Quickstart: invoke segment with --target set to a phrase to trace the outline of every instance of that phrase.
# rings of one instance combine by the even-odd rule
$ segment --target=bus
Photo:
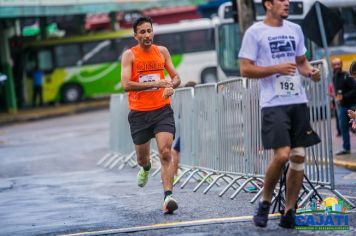
[[[107,96],[113,93],[119,93],[124,91],[122,87],[120,78],[121,70],[120,59],[123,52],[137,43],[133,36],[132,30],[123,30],[119,31],[93,34],[65,38],[51,39],[36,41],[24,44],[20,51],[20,58],[25,61],[18,64],[26,66],[15,66],[15,71],[25,68],[23,72],[16,73],[22,76],[26,104],[31,101],[32,75],[36,68],[44,73],[43,92],[43,99],[45,103],[52,103],[63,102],[67,103],[80,101],[81,99]],[[217,82],[217,76],[216,69],[217,63],[214,40],[214,27],[210,19],[201,19],[178,22],[180,23],[153,26],[155,34],[154,40],[155,44],[166,46],[171,53],[173,63],[182,80],[182,85],[191,80],[198,83]]]
[[[235,77],[239,76],[239,65],[238,54],[241,44],[240,32],[239,25],[233,21],[232,14],[232,4],[229,2],[221,5],[218,14],[214,19],[216,31],[215,33],[217,40],[216,40],[218,59],[218,76],[219,80],[223,80],[227,78]],[[356,0],[318,0],[323,4],[332,9],[338,12],[344,21],[343,28],[335,38],[339,40],[333,40],[333,44],[329,48],[331,53],[331,57],[339,57],[344,61],[343,69],[347,71],[352,61],[356,59]],[[315,0],[290,0],[289,15],[288,19],[296,23],[300,23],[305,17],[315,2]],[[321,59],[324,55],[324,51],[309,40],[306,40],[306,45],[308,49],[308,58],[312,60]],[[256,21],[263,20],[265,13],[262,4],[262,0],[254,0],[255,4]]]

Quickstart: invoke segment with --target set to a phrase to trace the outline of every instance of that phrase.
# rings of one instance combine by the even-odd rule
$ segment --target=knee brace
[[[305,164],[303,163],[297,163],[290,161],[289,162],[289,168],[290,168],[296,171],[304,171],[304,168]]]
[[[301,147],[299,147],[291,149],[290,156],[290,157],[297,156],[305,157],[305,148]],[[305,164],[303,163],[297,163],[290,161],[289,162],[289,167],[294,170],[299,171],[303,171],[304,169]]]
[[[297,156],[305,157],[305,148],[303,147],[299,147],[295,148],[292,148],[290,152],[290,157]]]

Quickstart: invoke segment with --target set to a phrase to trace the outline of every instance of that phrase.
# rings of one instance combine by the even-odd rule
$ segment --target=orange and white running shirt
[[[165,61],[164,57],[159,50],[157,46],[153,44],[150,49],[149,52],[143,51],[139,45],[132,47],[131,50],[134,56],[131,74],[131,81],[133,81],[142,83],[161,80],[165,79],[164,75],[164,71]],[[139,91],[128,91],[129,108],[132,110],[143,111],[149,111],[158,109],[170,103],[170,98],[163,98],[163,94],[164,88],[152,88],[147,90]]]

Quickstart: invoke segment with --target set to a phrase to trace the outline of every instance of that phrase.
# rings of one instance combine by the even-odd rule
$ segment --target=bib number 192
[[[294,83],[292,82],[280,82],[281,90],[294,91]]]
[[[275,79],[275,83],[274,86],[276,95],[281,96],[287,96],[296,95],[299,93],[300,89],[300,78],[297,76],[280,76]]]

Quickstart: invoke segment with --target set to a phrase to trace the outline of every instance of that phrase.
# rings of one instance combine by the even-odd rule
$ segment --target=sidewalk
[[[36,120],[53,117],[68,115],[88,111],[100,109],[109,109],[109,99],[102,99],[96,100],[83,102],[75,104],[62,105],[53,107],[48,107],[38,108],[19,110],[17,114],[0,113],[0,127],[6,125],[29,121]],[[339,156],[334,155],[334,163],[335,165],[354,170],[356,170],[356,134],[350,133],[351,143],[351,154]],[[331,122],[332,126],[332,132],[333,154],[341,150],[342,144],[342,137],[336,137],[336,130],[335,121],[333,118]]]
[[[3,112],[0,113],[0,127],[6,125],[36,120],[53,117],[63,116],[88,111],[102,109],[109,109],[109,99],[97,99],[99,100],[94,100],[82,102],[74,104],[63,104],[56,106],[52,106],[37,108],[19,109],[16,114],[11,114]]]
[[[352,154],[338,156],[334,155],[334,164],[338,166],[342,167],[356,171],[356,134],[350,132],[351,153]],[[331,123],[332,129],[332,134],[333,152],[334,154],[342,149],[342,145],[343,141],[342,142],[342,137],[337,137],[336,134],[336,124],[335,119],[332,119]]]

